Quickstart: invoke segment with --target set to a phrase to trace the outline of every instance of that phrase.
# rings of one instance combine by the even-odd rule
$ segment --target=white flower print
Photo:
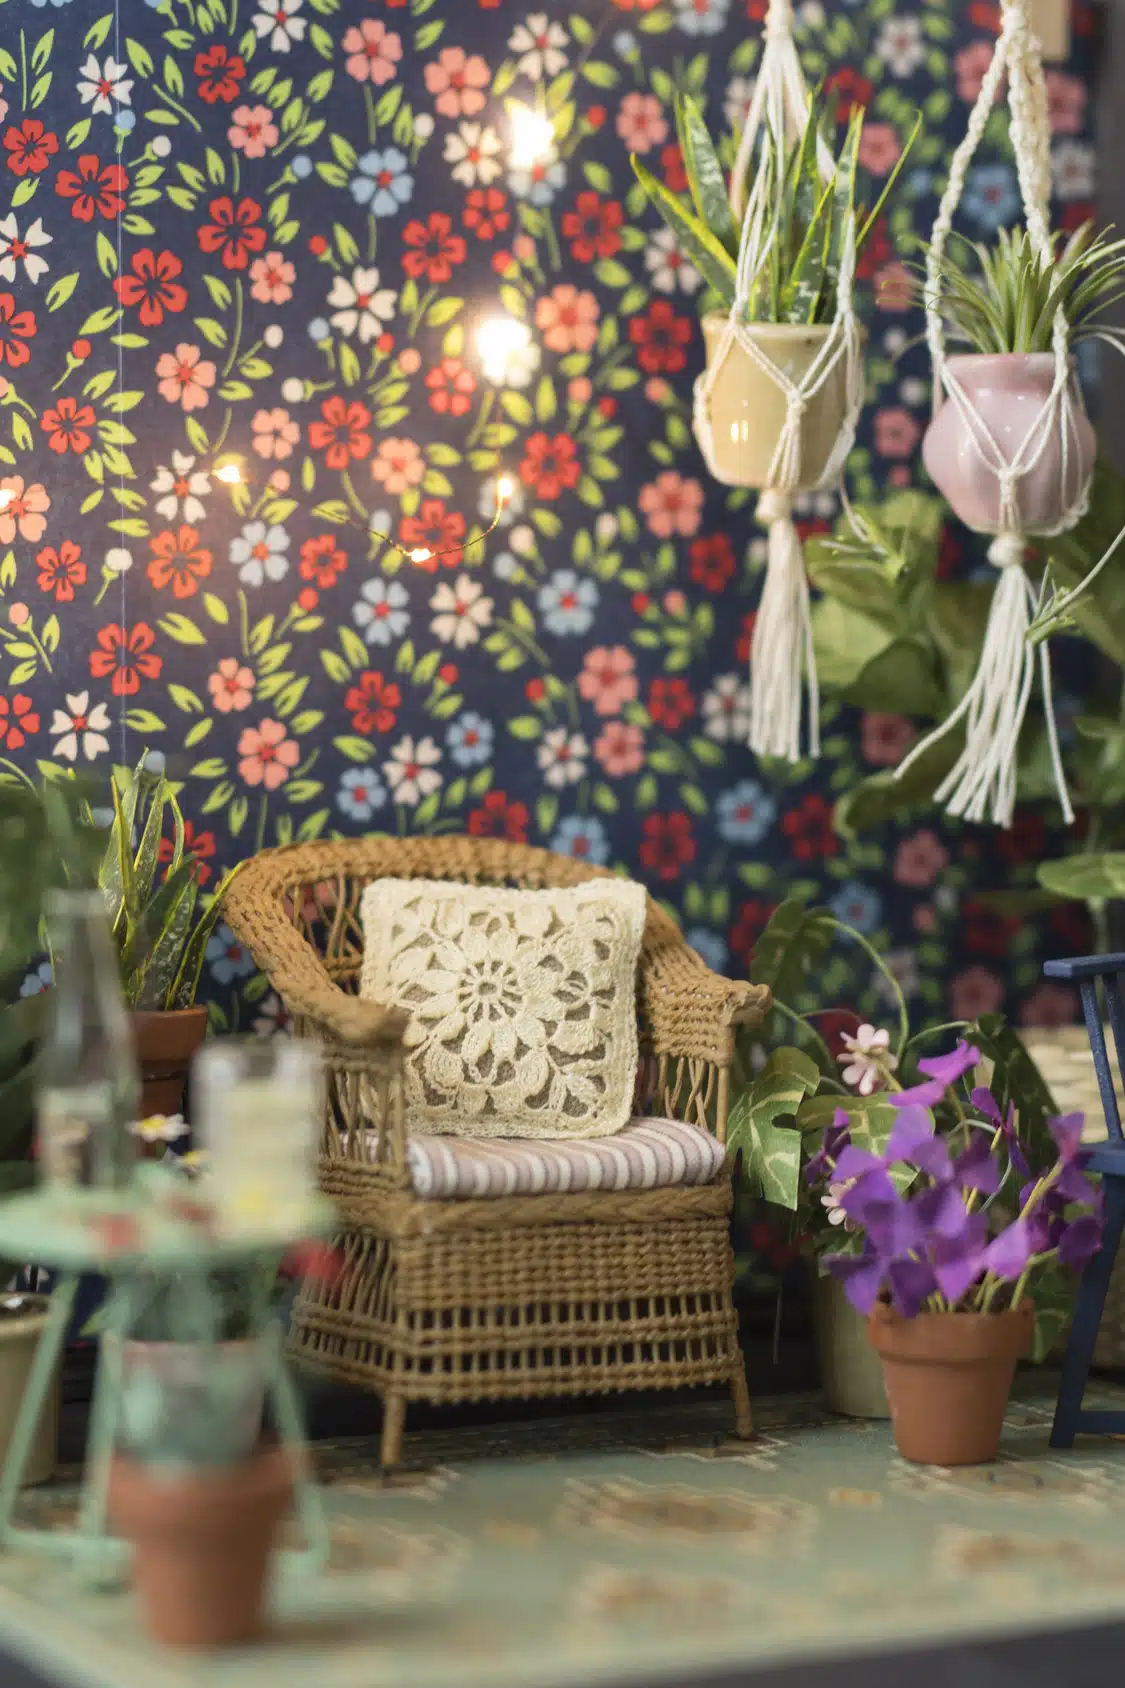
[[[746,122],[754,93],[756,78],[740,76],[734,76],[727,85],[724,101],[724,115],[730,127],[739,135]]]
[[[327,302],[335,310],[330,322],[340,333],[351,336],[358,331],[361,342],[366,344],[383,332],[385,325],[394,315],[398,292],[390,288],[379,288],[380,274],[377,268],[355,268],[350,279],[340,274],[335,277]]]
[[[886,64],[892,75],[902,78],[910,76],[924,60],[925,49],[920,18],[913,16],[897,17],[888,18],[882,25],[876,48],[878,55]]]
[[[88,690],[77,694],[66,694],[66,710],[55,708],[49,732],[57,737],[53,753],[63,760],[73,762],[77,760],[80,748],[84,758],[89,762],[109,750],[109,739],[105,736],[111,725],[108,709],[104,703],[99,703],[90,708]]]
[[[537,753],[537,762],[548,785],[558,788],[577,783],[585,774],[589,747],[583,735],[569,733],[566,728],[553,728],[545,734]]]
[[[154,506],[156,512],[167,522],[179,520],[196,525],[204,519],[206,513],[203,499],[212,491],[209,474],[195,468],[196,457],[173,449],[171,467],[161,466],[150,484],[152,490],[160,495]]]
[[[53,238],[43,229],[42,218],[38,218],[20,235],[15,214],[0,219],[0,278],[10,282],[16,281],[19,273],[17,266],[22,264],[23,272],[30,283],[36,284],[49,269],[48,261],[34,250],[51,243]]]
[[[684,255],[672,230],[666,228],[654,231],[645,249],[644,258],[653,287],[659,291],[670,293],[680,290],[689,295],[694,294],[701,282],[701,274]]]
[[[453,585],[443,581],[437,587],[430,601],[430,607],[437,612],[430,626],[436,637],[460,650],[477,643],[481,630],[491,625],[493,601],[483,595],[483,586],[466,574],[460,574]]]
[[[298,15],[304,0],[258,0],[259,8],[251,20],[254,29],[259,38],[268,38],[268,45],[276,52],[288,52],[293,41],[304,40],[307,19]]]
[[[91,104],[92,113],[111,114],[115,100],[119,105],[130,105],[133,79],[126,77],[127,66],[119,63],[110,54],[100,67],[94,54],[90,54],[81,70],[77,90],[83,104]]]
[[[747,741],[750,728],[750,689],[736,673],[717,677],[713,687],[702,697],[703,730],[708,736],[721,742]]]
[[[452,178],[467,187],[490,184],[501,174],[503,166],[501,158],[502,144],[499,134],[492,127],[472,122],[462,122],[457,131],[446,135],[443,158],[453,165]]]
[[[1058,142],[1053,151],[1051,163],[1054,192],[1059,199],[1064,201],[1091,197],[1095,190],[1095,153],[1092,147],[1080,141],[1066,139]]]
[[[549,21],[546,11],[529,15],[525,22],[514,27],[508,42],[509,49],[518,56],[518,69],[532,81],[555,77],[564,69],[569,59],[565,49],[570,39],[564,27],[556,21]]]
[[[390,759],[383,764],[383,772],[391,788],[395,802],[412,807],[441,786],[441,777],[435,766],[440,760],[442,753],[431,737],[427,736],[415,742],[413,736],[407,735],[392,750]]]
[[[836,1058],[843,1067],[842,1078],[844,1083],[856,1089],[860,1095],[868,1096],[883,1083],[885,1074],[897,1070],[898,1058],[890,1052],[890,1034],[888,1030],[865,1023],[860,1025],[854,1036],[846,1033],[840,1035],[845,1051]]]

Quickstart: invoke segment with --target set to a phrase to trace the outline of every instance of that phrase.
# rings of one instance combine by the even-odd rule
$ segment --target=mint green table
[[[200,1223],[198,1200],[169,1201],[167,1181],[152,1181],[142,1164],[133,1187],[126,1192],[40,1189],[0,1203],[0,1256],[47,1265],[58,1273],[46,1327],[36,1354],[0,1482],[0,1546],[17,1544],[68,1556],[91,1581],[116,1585],[127,1567],[127,1544],[106,1534],[106,1506],[109,1471],[121,1413],[123,1345],[150,1294],[154,1278],[196,1279],[202,1283],[215,1268],[258,1264],[272,1256],[279,1261],[296,1241],[331,1235],[337,1221],[331,1203],[316,1195],[299,1212],[242,1219],[236,1234],[223,1234]],[[16,1526],[12,1518],[39,1416],[46,1401],[61,1354],[81,1275],[100,1274],[108,1283],[77,1527],[67,1533]],[[306,1548],[284,1555],[287,1569],[309,1571],[327,1562],[329,1536],[320,1493],[313,1482],[299,1398],[284,1358],[282,1331],[276,1320],[269,1329],[266,1386],[282,1442],[294,1455],[296,1509]]]

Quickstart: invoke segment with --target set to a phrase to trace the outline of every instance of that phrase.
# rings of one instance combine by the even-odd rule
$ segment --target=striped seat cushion
[[[418,1133],[408,1135],[407,1158],[415,1192],[421,1199],[482,1198],[562,1192],[643,1190],[679,1185],[704,1185],[716,1179],[726,1159],[724,1146],[700,1127],[669,1119],[635,1118],[620,1133],[597,1139],[473,1139]]]

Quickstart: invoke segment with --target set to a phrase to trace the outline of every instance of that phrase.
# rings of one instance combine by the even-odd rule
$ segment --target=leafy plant
[[[1036,254],[1026,229],[999,230],[993,248],[955,236],[956,249],[938,259],[938,306],[953,336],[981,354],[1021,354],[1051,352],[1054,320],[1061,309],[1068,321],[1071,344],[1092,336],[1107,337],[1123,345],[1121,334],[1103,324],[1102,314],[1125,295],[1125,240],[1110,241],[1105,233],[1095,234],[1093,221],[1087,221],[1064,241],[1062,234],[1053,236],[1048,254]],[[979,277],[969,272],[973,256],[979,266]]]
[[[174,1010],[191,1006],[195,1001],[207,943],[220,913],[223,896],[242,864],[224,876],[205,911],[197,913],[200,891],[197,858],[185,850],[185,826],[180,806],[164,774],[151,772],[144,757],[134,771],[115,767],[112,778],[113,821],[97,878],[108,905],[113,934],[118,947],[122,985],[129,1007],[139,1010]],[[169,818],[172,826],[172,848],[166,874],[162,874],[160,848]]]
[[[812,95],[802,131],[791,140],[766,130],[762,138],[745,215],[752,225],[754,281],[747,306],[747,321],[796,324],[830,323],[836,308],[836,290],[849,228],[854,228],[857,253],[870,233],[922,127],[920,113],[872,211],[865,213],[856,206],[856,179],[859,147],[865,113],[861,106],[852,109],[838,154],[832,153],[825,108],[818,94]],[[732,214],[722,164],[699,110],[689,95],[677,96],[676,122],[690,194],[690,206],[670,190],[633,156],[631,162],[638,180],[692,262],[728,311],[734,303],[741,231]],[[821,165],[826,149],[832,157],[832,169],[825,180]]]

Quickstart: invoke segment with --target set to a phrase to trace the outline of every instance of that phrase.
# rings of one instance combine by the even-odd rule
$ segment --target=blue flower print
[[[265,581],[280,581],[288,573],[289,563],[286,555],[290,542],[289,536],[281,526],[269,526],[260,520],[245,524],[241,534],[231,541],[229,554],[231,563],[237,568],[243,586],[261,587]]]
[[[208,940],[205,955],[213,976],[219,984],[231,984],[235,979],[249,977],[255,970],[254,960],[250,953],[235,937],[228,925],[221,923]]]
[[[19,993],[21,997],[28,997],[42,993],[53,984],[53,973],[52,964],[48,959],[41,962],[26,975],[20,986]]]
[[[563,819],[556,828],[550,847],[554,852],[604,866],[608,862],[610,854],[610,843],[602,822],[595,817],[583,817],[571,816]]]
[[[674,0],[676,22],[685,33],[691,36],[707,36],[719,33],[726,24],[730,0]]]
[[[696,926],[686,930],[684,934],[686,941],[712,970],[722,972],[728,963],[729,951],[726,943],[721,936],[709,928]]]
[[[376,577],[362,583],[360,600],[353,606],[352,617],[368,645],[386,646],[403,635],[409,623],[408,594],[400,582]]]
[[[753,845],[762,841],[773,826],[777,811],[775,799],[759,784],[752,780],[744,780],[720,795],[716,807],[716,824],[719,834],[728,844]]]
[[[466,711],[451,724],[446,735],[446,745],[454,764],[466,768],[482,765],[488,762],[492,755],[495,735],[493,725],[475,711]]]
[[[881,920],[883,908],[882,900],[874,889],[858,881],[847,881],[830,901],[829,906],[835,918],[865,935],[875,930]]]
[[[965,215],[983,230],[990,232],[1006,226],[1019,217],[1021,208],[1016,176],[1013,166],[1001,163],[988,163],[975,166],[968,172],[961,204]]]
[[[514,167],[509,173],[508,180],[509,190],[515,198],[526,200],[533,206],[544,207],[552,203],[558,192],[565,186],[567,176],[566,165],[559,159],[539,161],[529,166]]]
[[[358,173],[350,182],[350,190],[357,203],[366,207],[377,217],[393,215],[412,198],[415,178],[409,173],[408,159],[397,147],[390,147],[382,151],[368,151],[357,160]]]
[[[387,798],[386,786],[377,771],[371,767],[349,769],[343,774],[337,796],[337,805],[344,814],[353,820],[366,821],[372,818],[376,810],[382,807]]]
[[[598,588],[591,580],[582,578],[572,569],[564,569],[555,572],[539,591],[537,600],[547,630],[556,635],[583,635],[590,629],[599,600]]]

